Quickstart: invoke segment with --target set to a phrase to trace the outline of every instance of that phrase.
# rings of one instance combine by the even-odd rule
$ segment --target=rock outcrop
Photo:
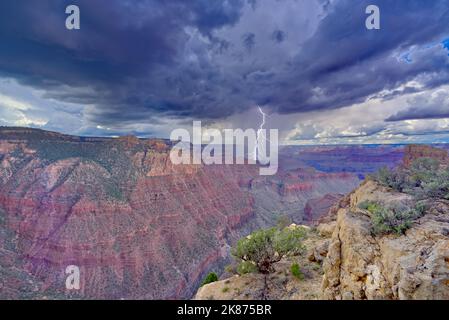
[[[197,300],[259,300],[263,299],[278,300],[320,300],[321,292],[322,269],[319,262],[313,259],[308,259],[312,252],[319,254],[317,247],[325,251],[328,245],[328,239],[319,236],[314,230],[310,230],[307,234],[307,238],[304,242],[305,250],[304,254],[300,255],[287,257],[274,265],[275,273],[268,275],[266,281],[264,275],[255,273],[251,274],[238,275],[234,275],[220,281],[205,285],[200,288],[194,298]],[[291,270],[292,263],[297,263],[300,267],[303,277],[299,279],[292,275]]]
[[[434,201],[423,217],[416,221],[404,236],[387,235],[379,237],[372,234],[369,212],[358,208],[360,204],[365,201],[377,202],[386,205],[390,203],[407,203],[413,201],[410,196],[388,190],[369,180],[350,195],[350,203],[346,208],[342,208],[338,211],[336,225],[331,238],[327,256],[324,262],[323,298],[330,299],[449,299],[449,203],[444,201]]]
[[[360,208],[362,203],[373,202],[386,206],[398,204],[411,205],[415,200],[409,195],[395,192],[368,180],[332,208],[329,215],[323,218],[321,224],[314,230],[309,231],[306,243],[307,252],[297,257],[288,257],[275,266],[276,272],[268,276],[269,299],[305,300],[314,299],[343,300],[403,300],[426,299],[449,300],[449,202],[444,200],[430,202],[424,216],[414,222],[404,235],[391,235],[377,236],[373,234],[370,212]],[[200,288],[195,299],[243,299],[256,300],[261,299],[264,286],[264,276],[259,274],[248,274],[240,276],[233,276]],[[305,274],[305,278],[301,280],[296,279],[290,274],[289,267],[292,263],[298,263]]]
[[[405,147],[404,154],[403,162],[404,166],[409,167],[415,159],[420,158],[431,158],[437,160],[443,164],[449,164],[448,151],[440,148],[435,148],[430,146],[424,145],[409,145]]]
[[[339,194],[326,194],[325,196],[307,201],[306,205],[304,209],[304,214],[305,220],[309,225],[313,225],[318,223],[322,218],[328,214],[331,207],[332,207],[342,199],[343,195]]]

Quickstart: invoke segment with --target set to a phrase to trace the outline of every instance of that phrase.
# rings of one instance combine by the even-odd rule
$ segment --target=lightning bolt
[[[259,112],[262,116],[262,122],[259,127],[259,129],[257,132],[257,137],[255,146],[254,151],[254,160],[256,161],[258,160],[259,142],[262,137],[266,142],[267,140],[263,132],[265,124],[266,124],[266,117],[267,115],[265,114],[260,106],[258,106],[258,110]]]

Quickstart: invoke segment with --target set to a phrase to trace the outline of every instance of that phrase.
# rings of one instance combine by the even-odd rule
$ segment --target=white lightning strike
[[[263,132],[265,124],[266,124],[266,115],[263,111],[259,105],[258,108],[258,109],[260,113],[262,116],[262,122],[259,127],[259,129],[257,132],[257,137],[255,146],[254,151],[254,160],[257,161],[258,159],[259,140],[260,140],[261,136],[266,142],[267,140]]]

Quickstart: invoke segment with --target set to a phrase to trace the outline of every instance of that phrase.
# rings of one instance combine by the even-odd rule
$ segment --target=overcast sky
[[[28,1],[23,0],[1,0],[0,5],[0,125],[35,127],[78,135],[111,136],[133,134],[143,137],[168,137],[172,129],[191,126],[193,120],[200,120],[209,127],[226,128],[257,128],[261,120],[256,105],[269,114],[267,127],[280,129],[282,141],[291,144],[437,142],[449,142],[449,0],[372,0],[368,1],[340,0],[80,0],[63,1],[53,0]],[[70,4],[77,4],[81,11],[81,30],[66,30],[65,25],[65,7]],[[365,9],[370,4],[376,4],[381,9],[381,30],[365,29]]]

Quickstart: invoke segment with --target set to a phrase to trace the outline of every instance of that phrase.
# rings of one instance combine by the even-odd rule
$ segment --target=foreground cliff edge
[[[377,236],[372,234],[369,212],[358,207],[365,201],[377,201],[384,203],[411,200],[409,195],[393,192],[373,181],[368,181],[350,194],[348,205],[338,210],[335,221],[319,225],[316,231],[309,231],[309,238],[305,243],[309,252],[305,255],[287,259],[276,266],[278,272],[270,277],[269,291],[271,299],[357,299],[432,299],[445,300],[449,299],[449,201],[439,201],[432,204],[423,217],[414,222],[413,226],[402,236],[393,235]],[[200,288],[195,299],[259,299],[263,281],[263,275],[255,274],[237,275],[228,279],[206,285]],[[289,273],[289,266],[293,261],[298,262],[306,276],[302,280],[298,280]],[[321,265],[315,255],[326,254]]]
[[[449,299],[449,204],[446,200],[432,203],[423,217],[414,222],[413,226],[402,235],[373,236],[371,232],[371,224],[368,212],[358,208],[365,201],[376,201],[383,203],[411,200],[409,195],[392,192],[372,181],[368,181],[350,195],[350,203],[348,207],[339,210],[335,228],[332,235],[328,253],[323,265],[324,273],[322,288],[323,299]]]
[[[434,197],[422,200],[407,193],[398,192],[372,179],[369,179],[340,202],[329,214],[326,221],[308,232],[308,238],[305,242],[307,254],[286,258],[276,266],[276,272],[268,277],[268,299],[285,299],[298,300],[319,299],[342,300],[382,299],[395,300],[413,300],[417,299],[449,300],[449,199]],[[259,274],[239,275],[201,287],[195,296],[197,300],[214,299],[260,299],[264,276]],[[411,220],[400,221],[400,217],[396,217],[393,233],[386,228],[373,231],[374,216],[385,208],[406,208],[420,207],[422,211]],[[410,154],[417,153],[417,157],[427,157],[429,148],[410,147],[406,154],[404,165],[410,165]],[[293,263],[300,265],[304,275],[300,280],[294,277],[288,267]],[[437,187],[447,193],[447,185]],[[442,168],[447,171],[447,163]]]

